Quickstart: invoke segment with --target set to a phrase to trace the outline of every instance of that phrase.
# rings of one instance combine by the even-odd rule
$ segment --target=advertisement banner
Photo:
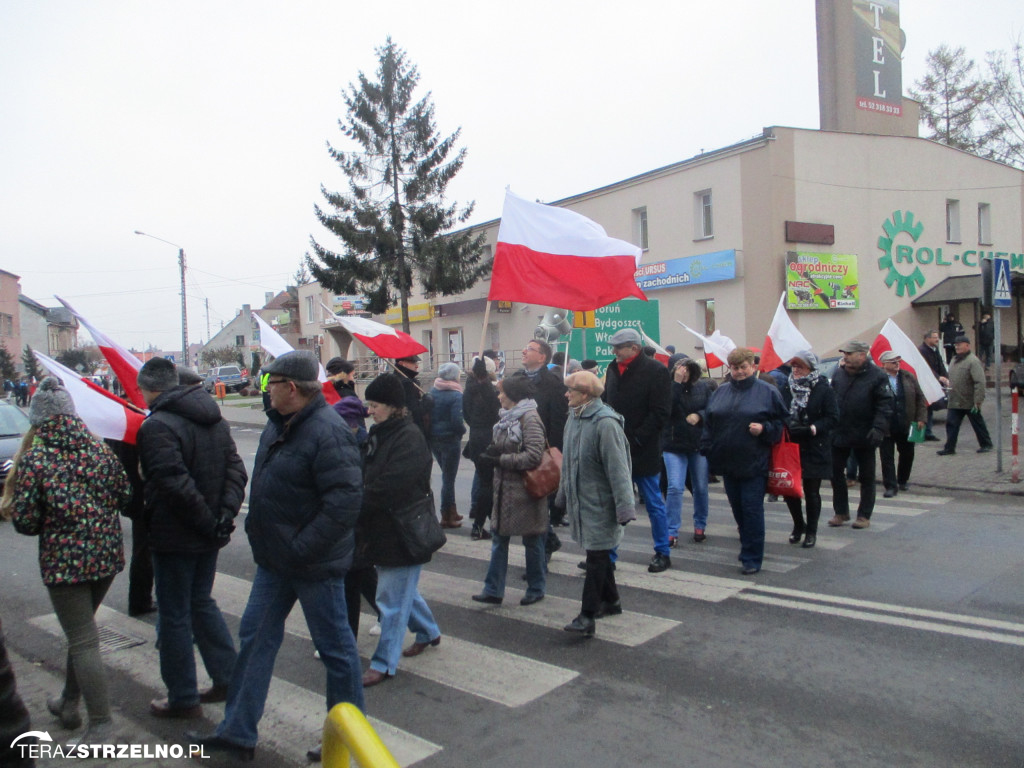
[[[688,257],[683,257],[642,265],[634,275],[637,284],[646,294],[654,290],[706,283],[736,278],[736,251],[731,249]]]
[[[855,309],[859,307],[858,264],[856,255],[845,254],[790,252],[786,261],[786,308],[799,310],[810,309]]]
[[[856,106],[860,109],[899,117],[902,112],[902,34],[899,22],[899,0],[852,0],[854,19],[854,49],[856,85]]]

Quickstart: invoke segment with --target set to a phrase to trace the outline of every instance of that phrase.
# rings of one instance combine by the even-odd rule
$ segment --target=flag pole
[[[486,343],[486,336],[489,319],[489,316],[491,308],[491,300],[488,299],[486,305],[483,319],[483,323],[481,333],[480,347],[479,349],[478,356],[482,358]]]

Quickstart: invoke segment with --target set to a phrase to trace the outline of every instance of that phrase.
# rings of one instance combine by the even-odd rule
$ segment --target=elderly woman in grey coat
[[[474,601],[498,605],[503,601],[507,569],[509,540],[515,535],[521,536],[526,550],[526,573],[528,588],[520,604],[526,606],[542,600],[545,594],[545,544],[548,527],[547,498],[534,499],[524,486],[523,471],[539,467],[547,443],[544,428],[533,396],[533,384],[528,378],[516,376],[504,379],[499,386],[499,401],[502,407],[497,424],[493,427],[493,440],[477,461],[478,466],[485,470],[493,466],[493,508],[491,518],[492,546],[491,558],[482,594],[472,596]]]
[[[583,590],[581,613],[563,629],[589,637],[595,634],[595,618],[622,613],[611,556],[623,537],[623,527],[636,517],[629,446],[623,430],[623,417],[600,399],[604,386],[589,370],[571,374],[566,380],[569,415],[564,434],[562,474],[555,505],[566,508],[572,538],[586,550],[586,573]]]

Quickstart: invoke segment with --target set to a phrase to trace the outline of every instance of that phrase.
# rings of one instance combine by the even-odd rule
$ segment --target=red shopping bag
[[[788,497],[803,498],[802,475],[799,447],[797,443],[790,441],[788,429],[784,428],[782,439],[772,447],[770,467],[767,486],[767,494]]]

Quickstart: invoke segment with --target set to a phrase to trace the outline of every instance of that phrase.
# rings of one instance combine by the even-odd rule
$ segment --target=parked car
[[[842,360],[840,356],[822,358],[818,365],[819,374],[830,381],[831,381],[838,367],[839,361]]]
[[[224,383],[227,392],[237,392],[249,385],[249,381],[248,377],[243,375],[240,368],[235,365],[214,367],[207,375],[203,383],[204,389],[212,394],[215,390],[215,385],[218,380]]]
[[[19,408],[6,401],[0,401],[0,490],[12,466],[13,458],[19,447],[23,437],[30,427],[29,420]]]

